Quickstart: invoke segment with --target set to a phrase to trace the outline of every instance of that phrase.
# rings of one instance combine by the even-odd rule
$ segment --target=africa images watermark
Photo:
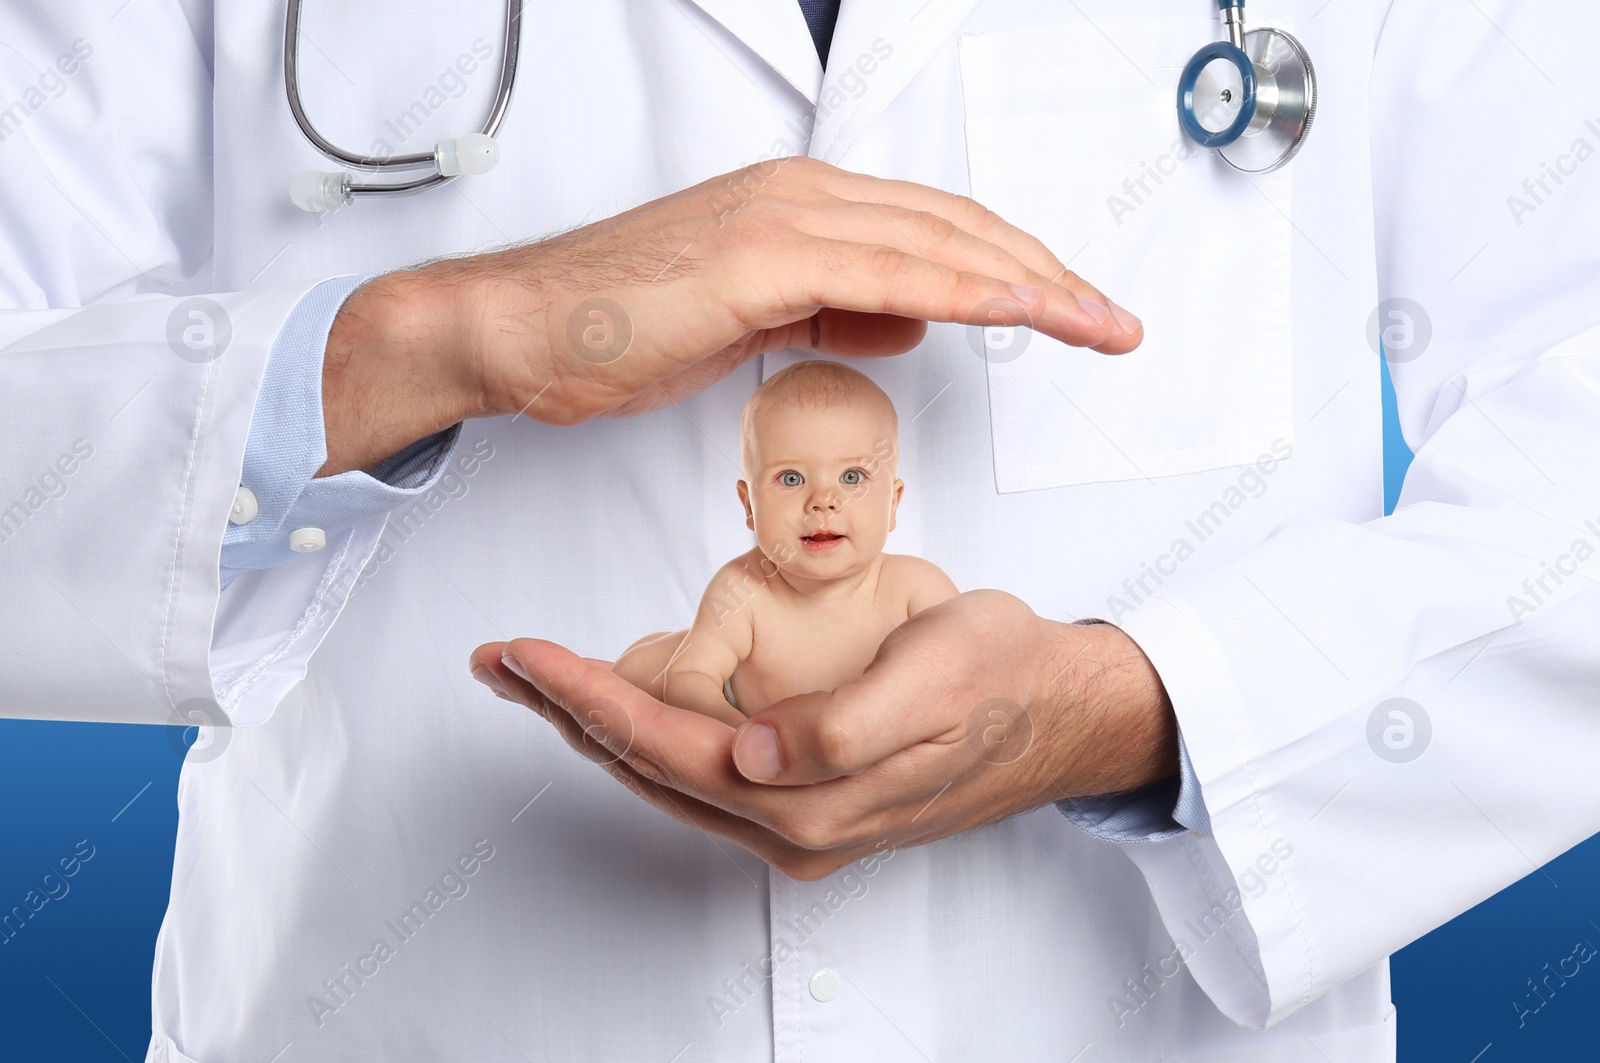
[[[1122,594],[1109,595],[1106,602],[1110,622],[1115,623],[1133,612],[1195,555],[1197,547],[1213,536],[1231,516],[1245,506],[1249,500],[1261,498],[1269,488],[1268,479],[1276,470],[1280,462],[1293,456],[1293,445],[1280,437],[1272,442],[1270,453],[1265,453],[1237,477],[1236,482],[1225,489],[1219,498],[1183,523],[1187,534],[1178,536],[1166,551],[1150,562],[1143,562],[1139,576],[1126,578],[1121,585]]]
[[[71,888],[69,882],[97,852],[87,839],[81,839],[75,845],[71,853],[58,859],[54,867],[42,876],[38,889],[29,889],[21,901],[0,917],[0,945],[7,945],[52,901],[60,901],[66,897]]]
[[[894,55],[894,46],[881,37],[871,43],[869,50],[861,53],[848,65],[830,63],[828,72],[843,71],[826,86],[813,112],[796,119],[786,118],[785,127],[788,134],[775,140],[766,154],[749,166],[728,176],[716,186],[710,203],[713,215],[721,225],[756,197],[769,181],[775,177],[785,159],[795,156],[801,144],[808,144],[818,121],[836,112],[848,102],[864,95],[880,65]]]
[[[455,455],[452,462],[427,491],[406,506],[398,507],[390,512],[382,535],[371,556],[355,576],[355,586],[364,586],[435,516],[450,502],[464,498],[470,491],[470,480],[497,454],[494,445],[486,436],[475,441],[467,452]]]
[[[28,120],[46,106],[49,101],[63,97],[69,89],[69,80],[94,53],[93,45],[80,37],[33,81],[22,90],[17,100],[0,109],[0,145],[4,143],[19,131]]]
[[[1245,897],[1257,898],[1267,893],[1268,881],[1294,853],[1293,847],[1285,838],[1272,839],[1268,847],[1237,876],[1238,888],[1229,890],[1195,919],[1185,919],[1184,928],[1189,935],[1174,937],[1171,952],[1157,959],[1154,967],[1148,962],[1142,964],[1138,975],[1124,981],[1125,994],[1108,996],[1107,1004],[1119,1028],[1154,1000],[1159,991],[1179,975],[1183,965],[1208,941],[1217,935],[1243,908]],[[1192,936],[1196,943],[1191,946],[1188,936]]]
[[[763,996],[764,989],[773,979],[777,965],[789,959],[850,901],[863,899],[870,890],[869,880],[895,855],[895,848],[880,840],[876,851],[857,860],[840,874],[837,887],[830,886],[819,901],[813,902],[809,908],[773,928],[773,950],[754,963],[743,962],[739,976],[722,980],[723,995],[709,994],[705,1000],[711,1016],[719,1028],[748,1002]]]
[[[1112,194],[1107,196],[1106,206],[1111,218],[1119,228],[1125,219],[1147,203],[1167,179],[1176,175],[1181,165],[1201,154],[1209,154],[1186,136],[1179,136],[1168,150],[1151,161],[1142,163],[1138,175],[1124,179],[1120,189],[1122,195]],[[1228,123],[1215,121],[1219,117],[1226,117],[1231,105],[1231,99],[1219,99],[1200,122],[1206,128],[1223,128]]]
[[[399,955],[399,950],[428,926],[449,901],[465,898],[471,888],[468,880],[479,872],[496,854],[495,846],[487,838],[477,841],[469,852],[463,854],[437,878],[437,884],[428,888],[421,898],[383,924],[385,932],[378,935],[369,949],[352,963],[344,963],[335,975],[322,981],[323,994],[313,993],[307,997],[306,1003],[317,1026],[321,1028],[329,1017],[351,1003],[357,992],[380,973],[384,965]]]
[[[71,478],[95,455],[94,447],[86,438],[75,439],[68,450],[56,458],[33,483],[9,506],[0,510],[0,546],[9,543],[36,514],[47,505],[64,497],[68,492]]]
[[[1559,989],[1566,987],[1567,981],[1575,978],[1582,973],[1585,965],[1596,956],[1597,950],[1590,940],[1584,939],[1574,944],[1569,955],[1557,960],[1555,970],[1547,961],[1542,968],[1545,973],[1537,985],[1532,978],[1526,980],[1529,992],[1520,1000],[1514,998],[1510,1001],[1519,1029],[1526,1026],[1528,1018],[1538,1013],[1553,1000]]]
[[[1573,540],[1566,551],[1551,561],[1542,561],[1540,573],[1524,578],[1521,587],[1522,594],[1509,594],[1506,603],[1514,624],[1520,625],[1523,620],[1537,611],[1553,597],[1556,591],[1569,577],[1580,576],[1586,579],[1593,578],[1580,572],[1580,568],[1595,556],[1600,542],[1600,522],[1591,517],[1584,526],[1589,534]]]
[[[469,78],[493,57],[493,49],[481,36],[470,42],[470,51],[463,51],[411,104],[392,119],[384,119],[384,128],[393,140],[382,137],[374,138],[367,154],[380,158],[389,158],[400,153],[399,149],[421,130],[429,118],[443,108],[449,99],[460,99],[467,91]]]
[[[1526,217],[1536,212],[1552,198],[1568,178],[1575,176],[1582,165],[1595,155],[1596,149],[1589,136],[1600,140],[1600,121],[1589,117],[1584,126],[1586,135],[1580,135],[1573,140],[1566,151],[1556,156],[1554,164],[1541,160],[1536,174],[1523,180],[1519,192],[1513,192],[1506,197],[1506,205],[1516,226],[1521,228]]]

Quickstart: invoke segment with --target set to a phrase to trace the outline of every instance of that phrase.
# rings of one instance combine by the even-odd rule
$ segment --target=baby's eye
[[[804,481],[803,477],[798,472],[790,470],[780,474],[779,481],[786,486],[794,487],[802,485]]]
[[[865,478],[864,472],[859,469],[848,469],[840,477],[841,482],[847,485],[856,485],[862,483]]]

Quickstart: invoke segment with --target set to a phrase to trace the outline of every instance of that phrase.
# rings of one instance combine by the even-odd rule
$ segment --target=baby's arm
[[[618,656],[612,667],[613,672],[656,699],[662,700],[667,668],[688,632],[682,630],[673,632],[660,632],[642,637]]]
[[[753,604],[748,598],[729,598],[724,592],[730,574],[737,583],[745,573],[738,559],[722,568],[713,579],[701,601],[695,620],[679,651],[667,668],[663,700],[678,707],[694,710],[736,726],[744,723],[745,715],[729,703],[722,688],[741,660],[749,655],[754,640],[750,614]]]

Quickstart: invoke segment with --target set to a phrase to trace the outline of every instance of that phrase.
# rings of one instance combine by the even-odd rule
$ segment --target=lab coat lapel
[[[693,0],[694,4],[770,66],[805,98],[815,104],[822,80],[822,66],[799,4],[794,0]],[[726,47],[721,41],[712,41],[719,47]]]
[[[822,84],[810,152],[813,157],[838,165],[858,135],[904,88],[938,50],[950,40],[978,0],[844,0],[831,46],[828,67]]]

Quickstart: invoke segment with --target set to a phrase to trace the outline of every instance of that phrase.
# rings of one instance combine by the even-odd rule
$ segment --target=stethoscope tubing
[[[300,95],[298,69],[298,54],[302,0],[287,0],[284,45],[284,78],[289,108],[300,131],[316,149],[331,160],[346,167],[367,172],[391,172],[433,168],[435,172],[403,182],[391,184],[349,184],[350,195],[406,195],[449,181],[454,177],[438,173],[436,151],[420,152],[389,156],[374,156],[346,151],[322,136],[306,112]],[[522,0],[506,0],[505,43],[495,98],[481,130],[483,134],[492,137],[497,133],[507,112],[514,88],[520,48]]]

